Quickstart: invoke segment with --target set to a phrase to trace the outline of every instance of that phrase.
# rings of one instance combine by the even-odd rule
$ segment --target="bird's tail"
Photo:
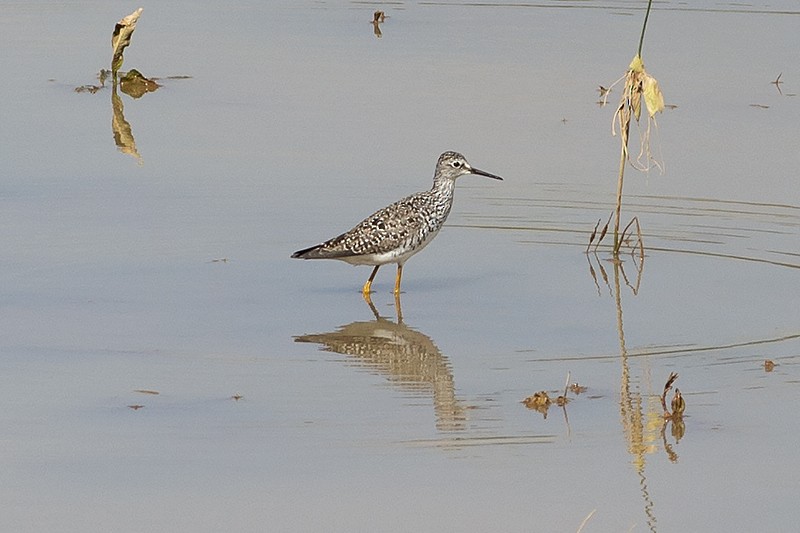
[[[309,259],[313,259],[324,258],[325,256],[319,252],[323,245],[319,244],[314,246],[301,250],[294,252],[291,256],[291,258]]]

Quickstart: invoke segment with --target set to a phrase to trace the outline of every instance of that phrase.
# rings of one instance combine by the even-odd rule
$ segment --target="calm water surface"
[[[0,44],[3,48],[0,214],[0,322],[2,531],[575,531],[592,511],[583,531],[792,531],[798,522],[800,426],[794,407],[800,397],[800,194],[797,187],[800,74],[797,58],[800,12],[796,3],[659,2],[651,13],[643,58],[673,107],[659,116],[654,146],[667,172],[626,173],[624,217],[641,223],[646,257],[625,253],[622,265],[609,262],[608,240],[594,253],[584,254],[591,229],[613,209],[619,146],[610,128],[619,85],[605,108],[597,105],[597,86],[608,86],[623,74],[638,44],[644,1],[582,2],[139,2],[144,9],[124,66],[161,79],[161,89],[137,99],[110,90],[76,93],[108,65],[112,25],[136,7],[106,2],[0,2]],[[439,153],[460,150],[476,166],[503,176],[504,182],[462,177],[451,217],[434,244],[406,265],[400,310],[391,295],[393,267],[380,270],[371,309],[359,295],[369,270],[339,263],[290,261],[291,252],[337,234],[382,205],[428,186]],[[588,388],[565,406],[538,413],[520,402],[537,391],[561,394],[567,377]],[[663,421],[659,396],[671,371],[687,405],[683,424]],[[378,38],[370,21],[376,8],[387,13]]]

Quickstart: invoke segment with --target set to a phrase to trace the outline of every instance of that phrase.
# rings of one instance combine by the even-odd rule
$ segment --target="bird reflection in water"
[[[380,316],[370,299],[365,299],[375,317],[373,321],[356,321],[338,328],[334,332],[296,336],[294,342],[317,343],[325,351],[351,356],[354,363],[385,377],[394,385],[402,390],[418,395],[432,395],[437,429],[441,431],[455,431],[466,429],[466,407],[456,398],[453,376],[449,361],[429,337],[407,326],[403,321],[398,297],[395,301],[398,318],[396,322]]]

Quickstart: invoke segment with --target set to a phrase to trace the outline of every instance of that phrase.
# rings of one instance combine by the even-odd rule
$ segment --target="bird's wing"
[[[386,253],[408,244],[420,231],[425,222],[424,218],[413,205],[410,196],[374,213],[362,221],[349,231],[326,242],[321,245],[319,252],[331,258],[382,253]]]

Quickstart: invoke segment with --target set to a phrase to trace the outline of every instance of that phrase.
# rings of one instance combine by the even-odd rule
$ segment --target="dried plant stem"
[[[644,20],[641,34],[638,49],[638,55],[641,56],[645,32],[650,11],[652,3],[652,0],[649,0]]]
[[[622,242],[626,242],[626,239],[630,238],[628,235],[628,231],[633,225],[636,228],[637,242],[634,246],[631,247],[631,254],[633,255],[637,247],[638,248],[640,261],[643,261],[645,252],[644,251],[643,240],[641,232],[641,228],[637,216],[634,216],[624,229],[621,234],[620,239]]]
[[[583,529],[586,524],[596,511],[598,509],[594,509],[586,516],[580,525],[577,531],[577,533],[581,533]]]
[[[613,254],[618,255],[622,242],[619,231],[620,226],[622,194],[623,190],[624,172],[626,164],[628,151],[627,146],[630,123],[630,113],[626,112],[624,119],[624,124],[621,129],[621,148],[616,200],[614,230],[614,239]]]
[[[631,114],[630,104],[620,109],[621,135],[621,149],[615,215],[613,255],[618,255],[622,242],[619,232],[621,213],[621,207],[623,186],[624,170],[628,154],[628,143]],[[649,0],[643,24],[638,47],[637,57],[641,57],[645,33],[652,4],[652,0]],[[637,121],[639,115],[637,110]]]

